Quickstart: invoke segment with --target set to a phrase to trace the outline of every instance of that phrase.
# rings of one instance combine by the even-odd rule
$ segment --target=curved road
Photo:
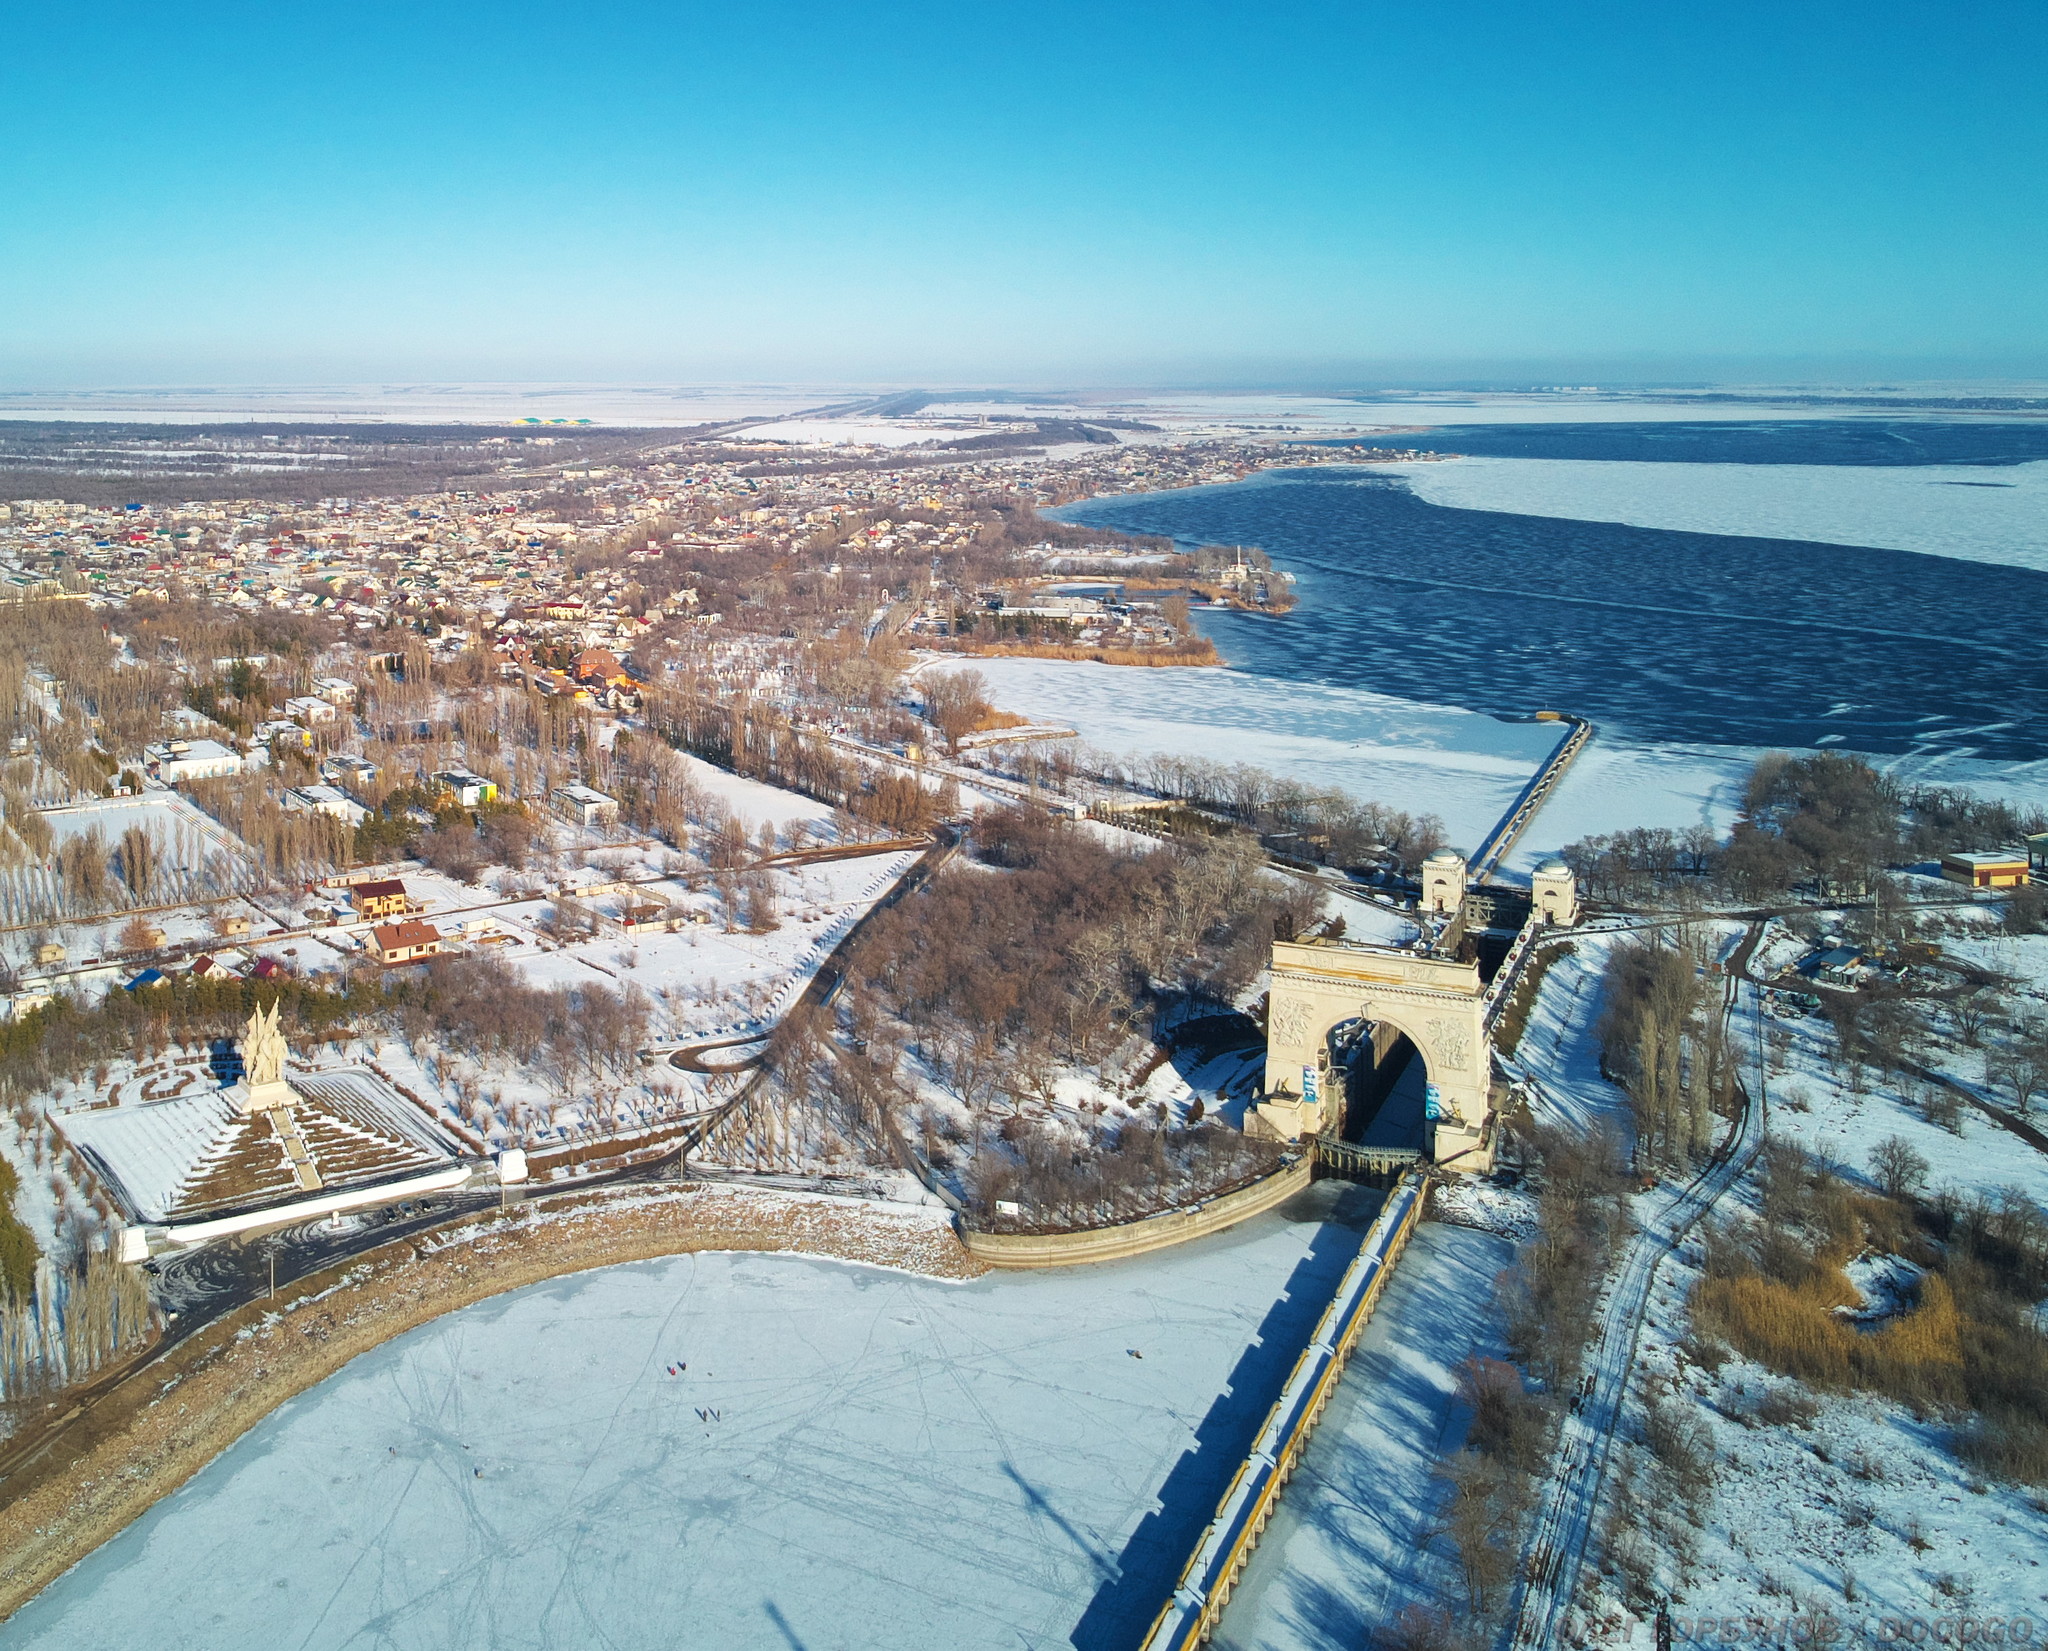
[[[1582,1395],[1565,1418],[1543,1504],[1524,1548],[1510,1642],[1511,1651],[1552,1651],[1564,1616],[1576,1595],[1578,1578],[1601,1508],[1605,1472],[1626,1397],[1642,1323],[1658,1267],[1747,1169],[1764,1139],[1763,1064],[1759,1010],[1756,1095],[1743,1090],[1741,1115],[1717,1158],[1634,1237],[1601,1305],[1598,1337],[1587,1357]],[[1722,1015],[1732,1017],[1742,990],[1748,959],[1762,935],[1762,924],[1753,923],[1728,967]]]

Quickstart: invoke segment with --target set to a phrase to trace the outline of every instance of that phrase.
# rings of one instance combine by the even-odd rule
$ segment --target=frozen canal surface
[[[1129,1263],[950,1283],[800,1257],[706,1254],[582,1274],[476,1305],[391,1342],[285,1408],[0,1629],[0,1648],[247,1651],[311,1648],[577,1648],[1128,1647],[1140,1638],[1350,1256],[1378,1195],[1325,1182],[1287,1208],[1228,1233]]]

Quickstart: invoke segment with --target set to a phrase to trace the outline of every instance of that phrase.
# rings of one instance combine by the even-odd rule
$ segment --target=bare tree
[[[1973,1047],[1979,1043],[1993,1007],[1982,989],[1972,989],[1956,997],[1949,1003],[1949,1013],[1963,1042]]]
[[[975,730],[991,708],[987,695],[987,680],[979,671],[963,670],[928,674],[919,679],[923,694],[926,718],[955,750],[965,735]]]
[[[2010,1096],[2016,1109],[2025,1117],[2048,1084],[2048,1043],[2037,1030],[2030,1028],[2011,1044],[1986,1056],[1987,1079]]]
[[[157,880],[160,857],[155,835],[141,825],[132,825],[124,831],[119,841],[118,856],[122,878],[133,896],[138,900],[146,899]]]
[[[111,893],[105,846],[97,828],[65,838],[58,851],[58,867],[64,890],[74,909],[99,907],[105,903]]]
[[[1886,1194],[1895,1199],[1904,1200],[1916,1194],[1924,1187],[1930,1166],[1927,1159],[1902,1137],[1894,1135],[1880,1142],[1871,1152],[1870,1161],[1873,1178]]]

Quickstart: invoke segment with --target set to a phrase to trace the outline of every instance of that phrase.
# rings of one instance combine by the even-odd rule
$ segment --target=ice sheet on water
[[[1339,789],[1413,812],[1440,814],[1454,841],[1475,847],[1558,741],[1555,726],[1504,722],[1461,709],[1406,701],[1360,689],[1210,668],[1143,669],[1053,660],[993,659],[976,661],[1002,707],[1071,726],[1086,742],[1114,753],[1174,753],[1251,764],[1316,787]]]
[[[1274,471],[1249,484],[1092,501],[1061,512],[1070,520],[1198,542],[1260,545],[1299,579],[1300,606],[1283,617],[1212,611],[1199,620],[1234,666],[1290,683],[1306,680],[1514,715],[1545,707],[1576,711],[1636,740],[1759,746],[1839,745],[1850,750],[2033,762],[2048,758],[2048,687],[2035,614],[2048,603],[2048,572],[1886,549],[1437,506],[1383,471]],[[2015,468],[1952,466],[1942,475],[2001,480]]]
[[[0,1647],[144,1644],[161,1651],[272,1651],[286,1622],[293,1646],[516,1647],[718,1648],[791,1642],[856,1648],[1066,1643],[1090,1605],[1129,1642],[1139,1637],[1358,1241],[1356,1229],[1275,1216],[1138,1262],[952,1283],[801,1258],[706,1254],[573,1276],[459,1311],[372,1352],[280,1412],[0,1628]],[[1175,1470],[1175,1516],[1147,1521]]]
[[[2048,460],[1986,470],[1933,466],[1706,464],[1474,457],[1393,468],[1422,500],[1445,507],[1619,523],[1699,533],[1881,547],[2048,571]]]

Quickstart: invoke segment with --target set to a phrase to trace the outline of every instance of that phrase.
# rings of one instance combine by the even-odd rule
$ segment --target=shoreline
[[[1123,668],[1159,668],[1163,667],[1222,668],[1228,664],[1208,638],[1200,638],[1205,647],[1178,652],[1162,650],[1124,649],[1082,644],[1020,642],[938,647],[927,641],[927,649],[935,655],[964,658],[1034,658],[1102,664]]]
[[[237,1309],[116,1381],[92,1403],[55,1420],[41,1446],[28,1437],[29,1459],[0,1482],[0,1549],[11,1557],[0,1591],[0,1621],[5,1621],[67,1572],[193,1478],[278,1408],[376,1348],[451,1311],[572,1273],[708,1251],[798,1254],[964,1282],[989,1270],[966,1252],[948,1226],[927,1212],[714,1182],[649,1187],[637,1196],[585,1194],[544,1206],[526,1202],[470,1219],[445,1233],[426,1232],[356,1256]]]
[[[1091,494],[1048,507],[1039,514],[1067,526],[1087,525],[1066,522],[1059,512],[1097,502],[1237,487],[1271,471],[1310,468],[1353,468],[1425,462],[1410,454],[1401,458],[1352,457],[1315,462],[1299,455],[1255,466],[1230,481]],[[1151,667],[1173,665],[1230,667],[1213,640],[1196,632],[1197,637],[1208,645],[1209,658],[1157,657],[1145,651],[1095,648],[1055,644],[990,644],[970,650],[978,657],[1027,657],[1082,660],[1121,666]],[[1290,616],[1301,611],[1298,579],[1289,579],[1288,586],[1292,599],[1284,609],[1224,597],[1222,605],[1230,611],[1270,619]],[[1190,580],[1186,585],[1134,580],[1141,588],[1184,590],[1191,596],[1203,596],[1214,605],[1214,599],[1196,587],[1202,582]],[[1270,565],[1275,576],[1285,571],[1276,563]]]

